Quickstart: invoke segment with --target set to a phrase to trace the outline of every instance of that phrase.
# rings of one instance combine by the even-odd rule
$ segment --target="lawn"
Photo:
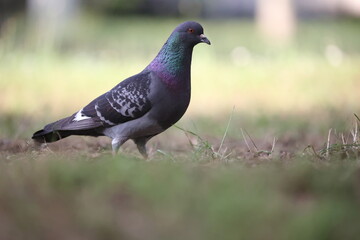
[[[149,142],[150,160],[143,160],[132,142],[126,143],[117,157],[111,157],[109,138],[73,137],[45,146],[35,146],[30,139],[32,133],[50,122],[73,113],[120,81],[142,70],[156,54],[172,30],[182,19],[124,18],[97,18],[85,15],[69,28],[54,49],[45,49],[30,40],[23,34],[21,20],[9,22],[5,33],[0,40],[0,150],[0,239],[242,239],[358,239],[360,217],[360,120],[354,114],[360,117],[360,44],[359,20],[349,19],[339,20],[331,19],[299,22],[298,31],[292,42],[285,46],[272,46],[258,36],[254,23],[247,20],[200,20],[212,45],[199,45],[194,50],[192,69],[192,99],[188,111],[178,124]]]

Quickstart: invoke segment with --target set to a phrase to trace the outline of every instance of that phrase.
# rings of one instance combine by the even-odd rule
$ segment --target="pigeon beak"
[[[200,34],[200,41],[209,44],[207,45],[211,45],[211,43],[208,39],[204,34]]]

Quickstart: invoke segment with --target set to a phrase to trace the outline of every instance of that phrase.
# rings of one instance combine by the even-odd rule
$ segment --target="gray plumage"
[[[202,42],[210,44],[209,40],[204,36],[202,26],[195,22],[186,22],[179,25],[172,33],[154,60],[141,72],[121,82],[109,91],[95,99],[79,111],[68,117],[47,125],[41,130],[34,133],[32,137],[36,142],[53,142],[72,135],[107,136],[112,138],[112,145],[113,153],[117,152],[119,148],[125,141],[132,139],[136,144],[140,153],[147,159],[146,143],[149,139],[170,127],[182,117],[189,105],[191,92],[190,75],[192,52],[194,46]]]

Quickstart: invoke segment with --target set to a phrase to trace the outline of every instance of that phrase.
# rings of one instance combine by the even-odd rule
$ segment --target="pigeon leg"
[[[114,138],[112,141],[112,153],[114,157],[117,153],[120,147],[127,139],[125,138]]]
[[[144,138],[140,138],[134,139],[135,144],[136,144],[138,149],[142,156],[146,159],[148,158],[147,149],[146,151],[146,146],[145,146],[147,142],[150,138],[146,137]]]

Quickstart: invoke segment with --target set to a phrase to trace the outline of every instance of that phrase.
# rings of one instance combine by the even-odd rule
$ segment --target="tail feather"
[[[36,132],[35,132],[32,137],[33,140],[40,143],[50,142],[54,142],[66,137],[72,135],[68,130],[67,134],[62,131],[50,131],[40,130]]]
[[[72,135],[82,135],[95,136],[99,136],[103,135],[101,132],[101,125],[88,121],[88,124],[82,124],[73,123],[72,119],[74,118],[74,114],[72,116],[58,120],[58,121],[51,123],[47,125],[41,130],[35,132],[32,137],[33,140],[39,143],[54,142]]]

